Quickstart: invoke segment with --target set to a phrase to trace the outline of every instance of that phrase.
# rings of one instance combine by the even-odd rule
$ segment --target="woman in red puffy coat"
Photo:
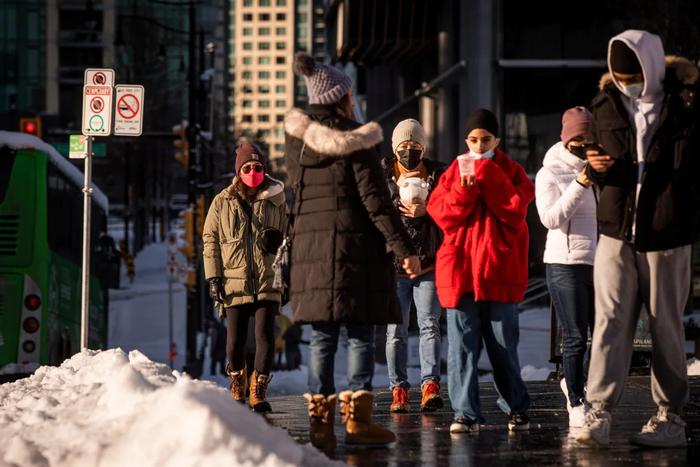
[[[528,205],[534,198],[535,188],[523,168],[498,149],[498,123],[494,114],[483,108],[471,113],[467,121],[466,140],[469,152],[458,157],[442,176],[429,201],[427,211],[444,233],[445,238],[436,258],[436,286],[441,305],[447,309],[448,337],[448,390],[455,417],[450,429],[453,433],[478,431],[479,423],[484,421],[480,410],[477,363],[484,344],[493,368],[494,381],[500,396],[497,404],[509,417],[507,426],[510,431],[529,429],[529,395],[520,374],[518,354],[519,327],[517,303],[522,300],[527,284],[528,252],[528,230],[525,219]]]

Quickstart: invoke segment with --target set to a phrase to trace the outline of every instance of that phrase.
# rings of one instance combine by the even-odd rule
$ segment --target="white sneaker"
[[[607,447],[609,444],[610,434],[611,416],[609,412],[601,410],[595,410],[591,409],[585,416],[584,425],[578,429],[578,433],[576,437],[577,442],[595,447]]]
[[[668,409],[660,407],[656,415],[651,417],[647,424],[642,428],[641,432],[637,433],[631,437],[630,442],[638,446],[655,447],[685,447],[687,443],[685,427],[686,423],[677,415],[668,411]]]
[[[565,397],[566,401],[567,410],[570,411],[571,407],[568,394],[568,389],[565,378],[560,379],[560,387]]]
[[[450,433],[454,434],[461,433],[477,433],[479,430],[479,422],[475,420],[470,419],[467,417],[456,417],[453,421],[450,427]]]
[[[587,414],[591,409],[589,405],[585,402],[577,406],[569,408],[569,428],[580,428],[584,426],[585,422],[585,418]]]

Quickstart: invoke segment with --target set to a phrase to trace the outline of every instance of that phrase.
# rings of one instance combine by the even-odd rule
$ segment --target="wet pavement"
[[[331,457],[353,465],[400,466],[407,465],[438,466],[541,466],[548,465],[597,466],[636,465],[665,466],[700,465],[700,377],[691,377],[691,397],[684,418],[687,423],[688,448],[682,449],[640,449],[629,444],[628,439],[633,433],[637,432],[655,411],[655,406],[651,398],[648,377],[630,377],[621,405],[614,411],[610,448],[598,450],[579,446],[570,438],[564,397],[557,382],[528,382],[531,400],[531,429],[527,432],[509,434],[506,427],[506,416],[496,406],[497,395],[492,383],[481,383],[482,412],[487,421],[478,434],[451,435],[449,431],[452,415],[446,390],[442,388],[446,407],[431,414],[422,414],[418,411],[420,396],[417,389],[411,389],[412,412],[405,414],[391,414],[387,411],[392,399],[388,389],[376,390],[374,421],[397,433],[397,443],[389,448],[361,449],[344,445],[344,428],[336,414],[336,435],[339,440],[334,452],[326,452]],[[298,443],[308,443],[308,420],[303,398],[298,395],[270,398],[274,413],[267,415],[272,424],[286,429]]]

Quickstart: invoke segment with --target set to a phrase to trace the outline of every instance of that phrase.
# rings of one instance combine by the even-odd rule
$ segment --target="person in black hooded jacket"
[[[310,106],[307,113],[295,108],[285,118],[285,160],[290,180],[294,183],[295,199],[292,209],[293,223],[289,286],[294,322],[312,324],[309,369],[309,413],[327,412],[335,400],[334,361],[341,324],[346,326],[348,337],[348,376],[350,389],[355,392],[344,404],[350,404],[357,398],[358,407],[369,403],[373,369],[373,325],[401,322],[396,295],[393,256],[398,257],[408,276],[420,273],[420,262],[391,198],[384,179],[377,148],[382,139],[382,128],[376,123],[361,125],[354,120],[352,110],[351,79],[339,69],[318,63],[307,54],[299,53],[295,58],[295,72],[305,77]],[[350,417],[346,428],[349,442],[383,444],[394,441],[394,434],[373,424],[359,431]],[[312,434],[311,441],[332,436],[332,426],[324,422],[318,436]],[[352,413],[364,413],[358,409]]]
[[[636,326],[642,303],[648,311],[652,338],[651,391],[659,410],[640,431],[632,437],[632,443],[643,446],[676,447],[686,446],[685,423],[680,416],[689,397],[682,317],[689,294],[692,243],[697,240],[700,187],[698,176],[700,165],[700,105],[697,101],[699,69],[681,57],[665,57],[661,38],[646,31],[628,30],[610,39],[608,50],[609,73],[601,80],[600,91],[592,103],[592,138],[602,149],[586,151],[589,177],[601,188],[597,213],[600,235],[594,264],[595,320],[586,398],[593,407],[577,437],[578,442],[606,446],[610,440],[611,411],[620,400],[629,369]]]

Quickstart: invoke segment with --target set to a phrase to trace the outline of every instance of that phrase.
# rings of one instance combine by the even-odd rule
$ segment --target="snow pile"
[[[0,386],[0,437],[3,441],[0,465],[45,466],[102,466],[125,465],[154,466],[200,466],[245,465],[255,466],[328,465],[332,462],[313,448],[296,444],[283,430],[269,426],[263,417],[232,401],[228,391],[209,382],[194,381],[162,364],[152,362],[139,351],[132,351],[127,355],[120,348],[106,351],[85,351],[64,362],[60,367],[41,367],[31,377]]]
[[[694,359],[696,358],[691,358],[688,362],[688,375],[691,376],[700,376],[700,360]]]

